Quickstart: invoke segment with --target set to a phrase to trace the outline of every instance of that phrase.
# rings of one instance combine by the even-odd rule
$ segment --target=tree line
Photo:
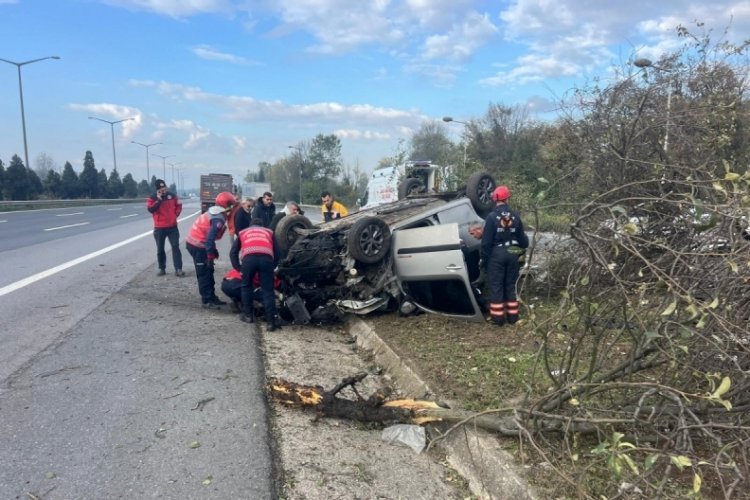
[[[18,155],[13,155],[7,167],[0,158],[0,200],[18,201],[42,199],[111,199],[145,197],[151,193],[155,177],[151,178],[151,183],[145,180],[137,182],[129,172],[121,178],[118,170],[113,170],[108,175],[105,169],[97,170],[92,152],[86,150],[82,171],[77,174],[70,162],[66,162],[61,174],[51,167],[51,160],[45,155],[40,156],[36,170],[26,166]],[[170,189],[174,190],[176,186],[172,185]]]

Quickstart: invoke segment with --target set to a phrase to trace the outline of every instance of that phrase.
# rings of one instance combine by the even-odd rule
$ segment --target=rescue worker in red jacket
[[[202,306],[207,309],[219,309],[227,303],[221,299],[215,294],[214,262],[219,256],[216,241],[222,238],[226,229],[227,216],[237,202],[235,196],[229,192],[222,192],[216,197],[215,204],[197,218],[193,224],[186,239],[186,248],[193,258],[197,277],[199,291],[202,301]]]
[[[234,269],[242,271],[242,304],[244,313],[240,318],[243,322],[254,323],[253,292],[252,280],[255,273],[259,274],[267,326],[267,331],[271,332],[281,328],[277,315],[274,292],[274,270],[277,263],[279,252],[272,230],[265,227],[263,219],[252,218],[249,227],[239,232],[230,252],[230,258]]]
[[[153,234],[156,242],[157,252],[158,276],[166,275],[166,264],[165,241],[169,240],[172,251],[172,258],[176,276],[184,276],[182,256],[179,246],[179,232],[177,219],[182,212],[182,204],[177,195],[168,191],[165,180],[157,179],[155,183],[156,192],[147,199],[147,210],[152,214],[154,227]]]
[[[221,288],[222,292],[231,299],[230,306],[232,313],[238,313],[242,312],[242,299],[241,295],[242,285],[242,275],[241,271],[231,268],[225,275],[222,281]],[[253,292],[252,295],[254,301],[263,301],[263,298],[259,274],[255,274],[252,281]],[[281,286],[281,280],[274,274],[274,290],[280,290]]]
[[[480,254],[483,262],[487,267],[487,274],[490,285],[489,305],[491,318],[494,323],[501,326],[507,323],[512,324],[517,322],[519,318],[519,305],[516,293],[516,284],[520,273],[519,256],[524,253],[529,243],[528,237],[525,233],[523,223],[518,213],[514,211],[508,206],[507,201],[512,194],[506,186],[500,186],[492,193],[492,198],[496,202],[496,206],[486,218],[482,237]]]

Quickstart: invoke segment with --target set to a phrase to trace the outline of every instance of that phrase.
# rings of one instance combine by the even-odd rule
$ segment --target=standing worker
[[[185,275],[182,269],[182,256],[179,246],[179,232],[177,220],[182,210],[182,204],[177,195],[168,191],[165,180],[157,179],[155,183],[156,192],[147,199],[147,210],[152,214],[154,227],[153,234],[156,242],[157,252],[158,276],[166,275],[166,264],[165,241],[169,240],[172,250],[172,258],[176,276],[180,277]]]
[[[482,236],[481,251],[481,257],[486,267],[490,285],[490,293],[489,304],[491,320],[500,327],[506,323],[513,324],[519,320],[519,305],[516,294],[516,283],[520,273],[519,256],[523,254],[529,243],[528,238],[524,231],[523,223],[518,213],[510,209],[506,202],[512,194],[506,186],[499,186],[493,192],[492,199],[496,202],[496,206],[486,219]]]
[[[258,198],[258,200],[251,212],[251,219],[258,218],[262,220],[263,227],[269,228],[272,221],[275,215],[275,206],[273,200],[273,194],[270,192],[265,192],[262,197]]]
[[[333,196],[327,191],[323,191],[321,194],[322,206],[321,208],[324,221],[327,222],[334,220],[339,219],[348,215],[348,211],[344,205],[334,200]]]
[[[264,306],[264,312],[268,326],[267,331],[271,332],[281,328],[277,316],[274,291],[274,271],[279,253],[274,236],[273,231],[263,226],[263,221],[258,218],[252,218],[250,227],[239,232],[238,237],[233,244],[230,254],[232,265],[235,270],[241,270],[242,276],[242,305],[244,313],[240,319],[245,322],[254,323],[253,288],[252,280],[255,274],[259,274]]]
[[[193,258],[197,277],[199,291],[202,301],[202,306],[207,309],[218,309],[227,302],[221,300],[215,293],[214,262],[219,256],[216,241],[221,239],[226,229],[227,216],[236,203],[236,198],[231,192],[220,192],[215,199],[215,204],[197,218],[193,224],[186,239],[186,248]]]

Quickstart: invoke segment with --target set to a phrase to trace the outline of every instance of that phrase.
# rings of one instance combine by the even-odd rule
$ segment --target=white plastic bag
[[[382,431],[381,439],[391,444],[396,443],[404,444],[413,449],[416,453],[420,453],[426,445],[426,438],[425,429],[419,425],[401,424],[397,424],[386,428]]]

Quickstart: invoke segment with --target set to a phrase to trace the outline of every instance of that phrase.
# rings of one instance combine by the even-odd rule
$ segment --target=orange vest
[[[224,279],[230,280],[235,279],[242,279],[242,277],[241,272],[236,270],[232,268],[224,277]]]
[[[212,215],[207,211],[200,215],[193,224],[186,238],[186,242],[198,248],[204,248],[211,225]],[[218,231],[214,240],[219,240],[223,236],[226,226],[222,226],[221,230]],[[221,215],[219,216],[223,218],[225,216]]]
[[[267,255],[274,258],[273,245],[273,232],[267,228],[259,226],[252,226],[241,231],[238,236],[240,241],[240,260],[249,255]]]

